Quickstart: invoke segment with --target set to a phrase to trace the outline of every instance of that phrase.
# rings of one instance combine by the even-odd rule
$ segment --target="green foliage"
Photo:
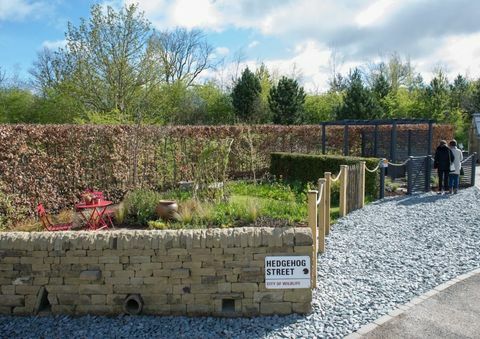
[[[31,92],[29,91],[17,88],[3,89],[0,88],[0,123],[32,123],[39,122],[34,110],[35,98]]]
[[[241,121],[248,122],[255,121],[258,110],[259,112],[260,102],[261,86],[260,81],[256,75],[250,71],[248,67],[242,72],[240,79],[236,82],[231,94],[232,98],[232,102],[236,116]]]
[[[123,202],[126,212],[126,219],[127,223],[137,225],[147,225],[148,221],[156,219],[155,214],[155,209],[159,201],[162,200],[162,195],[159,193],[151,190],[143,189],[137,189],[127,193]]]
[[[211,140],[206,143],[198,156],[197,161],[193,164],[193,183],[194,187],[193,196],[201,200],[223,200],[225,197],[224,185],[227,180],[227,168],[233,140],[229,138],[224,140]]]
[[[286,77],[282,77],[277,86],[273,86],[270,90],[268,100],[270,109],[273,114],[273,123],[278,124],[289,125],[297,123],[301,120],[301,116],[303,112],[303,106],[305,102],[305,95],[303,87],[299,87],[297,81]]]
[[[374,113],[377,109],[370,91],[364,85],[359,68],[355,68],[353,72],[350,72],[347,87],[345,91],[345,95],[343,104],[339,109],[337,113],[337,119],[370,119],[374,117]]]
[[[315,124],[320,123],[326,121],[330,121],[335,119],[335,113],[342,104],[343,102],[343,94],[336,92],[329,92],[324,94],[318,95],[307,95],[305,98],[304,110],[303,114],[301,118],[302,123],[309,124]]]
[[[271,158],[270,173],[285,180],[315,183],[319,178],[323,178],[325,172],[330,172],[335,176],[340,170],[340,165],[348,165],[357,163],[360,161],[365,161],[368,168],[374,168],[378,165],[379,159],[371,158],[350,157],[331,155],[319,155],[290,153],[272,153]],[[366,172],[366,194],[375,197],[378,195],[378,173],[372,173]]]

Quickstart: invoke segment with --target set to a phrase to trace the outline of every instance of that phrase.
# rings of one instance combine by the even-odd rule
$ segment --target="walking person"
[[[463,156],[462,151],[458,148],[457,147],[457,143],[454,139],[449,142],[450,151],[451,150],[454,157],[453,166],[454,164],[454,170],[449,172],[449,192],[452,193],[457,194],[459,186],[459,179],[461,168],[461,161],[463,160]]]
[[[448,179],[449,181],[450,164],[454,161],[455,157],[453,153],[447,145],[447,143],[445,140],[441,140],[435,152],[434,159],[434,168],[436,168],[438,173],[439,182],[438,189],[438,194],[444,194],[449,191],[449,186]]]

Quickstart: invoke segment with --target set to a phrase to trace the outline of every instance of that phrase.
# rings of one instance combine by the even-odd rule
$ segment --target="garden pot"
[[[165,220],[169,220],[176,219],[178,209],[178,205],[175,201],[169,200],[160,200],[156,208],[156,215],[160,218],[164,219]]]

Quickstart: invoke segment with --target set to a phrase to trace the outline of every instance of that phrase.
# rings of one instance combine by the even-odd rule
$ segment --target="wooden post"
[[[340,180],[340,194],[339,213],[340,217],[344,217],[347,213],[347,205],[346,201],[347,195],[347,190],[348,170],[348,166],[346,165],[341,165],[340,167],[340,171],[339,175],[341,176],[339,180]]]
[[[326,232],[325,217],[326,210],[325,199],[325,179],[321,177],[318,181],[318,191],[322,193],[319,197],[318,214],[318,221],[319,219],[318,226],[318,250],[321,254],[325,252],[325,236]]]
[[[324,185],[325,194],[325,235],[329,235],[330,231],[330,218],[331,198],[331,172],[325,172],[325,187]]]
[[[366,163],[365,161],[361,161],[360,164],[360,172],[359,185],[360,183],[359,192],[359,196],[360,208],[363,208],[365,204],[365,187],[366,167]]]
[[[316,203],[318,192],[314,190],[309,190],[307,195],[308,199],[308,224],[312,232],[313,242],[312,246],[311,275],[312,288],[317,288],[317,205]]]

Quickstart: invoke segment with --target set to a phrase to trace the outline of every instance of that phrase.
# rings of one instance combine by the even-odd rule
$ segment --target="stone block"
[[[171,278],[188,278],[190,275],[190,269],[184,268],[177,268],[171,270]]]
[[[243,283],[253,282],[254,283],[260,283],[265,281],[264,271],[250,271],[248,272],[243,272],[239,274],[238,282]]]
[[[310,228],[295,228],[295,246],[311,246],[313,243],[313,239]]]
[[[171,316],[172,315],[185,315],[186,313],[186,304],[176,304],[174,305],[170,305]]]
[[[187,306],[187,314],[190,315],[194,316],[197,315],[207,315],[213,312],[213,306],[206,304],[190,304],[185,306]]]
[[[202,267],[202,262],[200,261],[184,261],[186,262],[182,262],[182,268],[187,268],[191,269],[193,268],[198,269]]]
[[[154,305],[167,304],[167,296],[166,294],[162,294],[158,293],[160,294],[142,294],[142,298],[144,302],[144,305]]]
[[[171,306],[169,305],[162,305],[152,304],[150,305],[144,305],[143,310],[142,308],[142,313],[153,315],[170,315],[171,313]]]
[[[312,290],[310,289],[296,289],[292,291],[285,291],[284,294],[284,301],[294,302],[301,303],[310,303],[312,299]]]
[[[242,283],[238,282],[236,283],[232,283],[232,292],[245,292],[249,291],[253,292],[258,291],[258,284],[256,283]]]
[[[266,302],[262,302],[264,303],[260,303],[260,313],[263,315],[279,314],[282,315],[291,314],[292,312],[292,304],[289,302],[271,302],[273,303]]]
[[[130,263],[150,263],[151,261],[151,257],[149,256],[130,256]]]
[[[15,287],[15,292],[16,294],[27,295],[25,294],[35,295],[37,294],[40,288],[40,286],[30,285],[18,285],[16,286]]]
[[[218,290],[217,284],[192,284],[191,287],[191,293],[195,294],[200,293],[216,293]]]
[[[21,257],[20,260],[20,264],[27,264],[36,265],[40,265],[44,264],[44,261],[42,257]]]
[[[194,268],[190,269],[190,273],[192,277],[197,276],[211,276],[216,275],[217,270],[211,267],[207,267],[203,268]]]
[[[5,306],[0,306],[0,314],[7,315],[12,314],[13,309],[11,308],[13,307]]]
[[[153,275],[153,270],[136,270],[134,276],[136,278],[141,278],[152,277]]]
[[[187,249],[183,248],[172,248],[167,250],[167,255],[170,256],[174,256],[187,255],[189,254]]]
[[[78,314],[91,314],[108,315],[118,313],[121,309],[115,307],[111,305],[92,305],[89,304],[85,305],[77,305],[75,309],[75,313]]]
[[[230,293],[231,291],[231,283],[218,283],[218,292],[221,293]]]
[[[106,304],[109,305],[123,305],[124,302],[128,295],[126,294],[110,294],[106,295]],[[92,296],[93,298],[93,295]]]
[[[57,296],[59,305],[72,305],[89,304],[91,303],[91,299],[88,295],[78,294],[58,294]]]
[[[143,285],[144,281],[144,278],[136,277],[131,277],[130,280],[130,284],[133,285]]]
[[[15,286],[13,285],[4,285],[0,287],[1,294],[8,295],[14,295],[15,293]]]
[[[86,271],[82,271],[79,276],[79,277],[81,280],[90,281],[96,281],[100,280],[102,275],[100,270],[87,270]]]
[[[132,270],[130,271],[113,271],[112,273],[112,277],[117,278],[127,278],[134,277],[134,271]]]
[[[51,310],[53,314],[64,314],[71,315],[75,314],[75,306],[73,305],[51,305]]]
[[[295,242],[295,229],[293,228],[283,228],[283,232],[282,236],[283,240],[283,245],[280,246],[294,246]]]
[[[293,247],[294,253],[298,254],[309,255],[311,254],[313,249],[312,246],[295,246]]]
[[[181,298],[181,303],[184,304],[194,304],[195,302],[195,295],[191,294],[183,294]]]
[[[61,294],[59,293],[68,294],[78,294],[79,290],[79,286],[77,285],[48,285],[46,286],[45,286],[49,295],[52,294]]]
[[[215,276],[217,275],[211,276],[203,276],[202,274],[201,279],[201,283],[204,284],[218,283],[225,282],[225,276]]]
[[[172,261],[170,262],[165,262],[163,263],[163,267],[166,269],[181,269],[182,267],[182,262],[180,261]]]
[[[22,295],[2,295],[0,298],[0,306],[11,306],[9,307],[24,306],[25,304],[25,297]]]
[[[170,277],[171,275],[171,269],[161,269],[159,270],[153,270],[153,276],[156,277]]]
[[[128,277],[105,277],[104,280],[105,280],[105,284],[110,285],[118,285],[129,284],[130,280],[130,278]]]
[[[245,301],[247,300],[242,300],[242,306],[241,304],[242,310],[242,315],[245,316],[249,316],[258,315],[260,312],[260,305],[257,303],[251,302]]]
[[[37,277],[39,276],[35,277],[34,278],[33,284],[35,285],[39,285],[39,286],[48,284],[49,280],[49,278],[47,277]]]
[[[87,284],[89,285],[82,285],[78,286],[79,295],[80,294],[109,294],[113,293],[113,289],[112,285]]]
[[[311,302],[303,302],[305,303],[297,302],[292,302],[292,311],[295,313],[303,314],[307,314],[311,312],[312,310]]]
[[[102,256],[98,258],[98,263],[103,264],[119,264],[120,262],[120,257],[116,256]]]
[[[91,295],[90,300],[91,298],[91,303],[94,305],[102,305],[106,304],[106,295]]]
[[[268,302],[282,302],[284,297],[284,291],[270,291],[268,292],[254,292],[253,296],[253,300],[255,303]]]

